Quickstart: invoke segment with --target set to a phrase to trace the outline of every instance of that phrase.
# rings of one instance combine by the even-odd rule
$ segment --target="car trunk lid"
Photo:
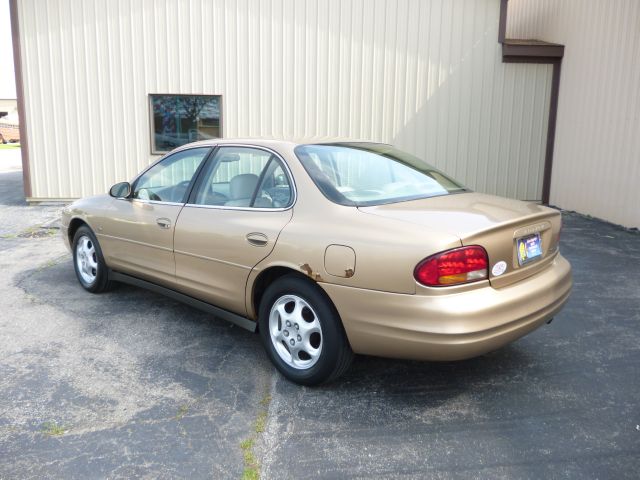
[[[561,220],[559,211],[533,203],[514,200],[478,193],[463,193],[377,206],[359,207],[362,212],[414,223],[424,229],[425,233],[429,231],[437,231],[457,236],[464,245],[480,245],[487,251],[489,259],[489,278],[491,285],[497,288],[511,284],[538,272],[551,262],[557,253]],[[535,246],[539,239],[540,255],[530,260],[520,261],[518,255],[522,253],[523,243],[525,251],[529,247],[529,253],[535,253]],[[436,252],[424,252],[426,256]]]

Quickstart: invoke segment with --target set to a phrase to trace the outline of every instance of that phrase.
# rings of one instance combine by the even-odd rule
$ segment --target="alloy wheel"
[[[289,366],[299,370],[305,370],[316,364],[322,351],[323,336],[320,322],[315,312],[309,303],[298,295],[286,294],[275,301],[271,308],[269,316],[269,334],[274,347],[279,357]]]
[[[84,282],[89,285],[95,282],[98,272],[98,266],[97,255],[93,241],[88,236],[84,235],[78,239],[76,246],[76,261],[77,269]]]

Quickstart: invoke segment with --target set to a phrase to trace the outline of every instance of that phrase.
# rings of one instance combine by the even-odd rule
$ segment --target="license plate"
[[[517,239],[517,252],[519,264],[523,265],[536,260],[542,256],[542,252],[540,235],[538,234],[528,236]]]

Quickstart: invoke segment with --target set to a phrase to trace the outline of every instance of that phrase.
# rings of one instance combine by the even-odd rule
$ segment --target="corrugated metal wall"
[[[425,159],[476,190],[529,199],[540,199],[551,73],[548,65],[503,65],[497,39],[499,0],[189,0],[120,0],[106,3],[100,0],[20,0],[19,8],[34,198],[76,197],[105,191],[110,184],[131,177],[156,157],[150,155],[149,93],[205,93],[222,95],[224,136],[336,135],[391,142]]]
[[[509,0],[508,35],[521,38],[537,38],[566,45],[562,68],[551,193],[551,203],[630,227],[640,227],[640,0]]]

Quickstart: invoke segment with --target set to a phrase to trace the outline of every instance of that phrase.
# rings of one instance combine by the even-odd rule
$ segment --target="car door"
[[[99,237],[107,263],[112,269],[159,283],[175,285],[175,263],[173,251],[173,239],[176,220],[185,202],[195,175],[207,156],[212,151],[210,147],[183,150],[170,155],[151,167],[133,182],[130,197],[113,200],[110,211],[105,216]]]
[[[176,280],[179,288],[186,293],[238,314],[246,314],[245,297],[246,282],[251,269],[272,251],[279,234],[291,218],[295,191],[291,175],[284,162],[275,152],[257,147],[235,146],[223,146],[216,150],[203,169],[188,202],[181,212],[176,226],[174,244],[176,264]]]

